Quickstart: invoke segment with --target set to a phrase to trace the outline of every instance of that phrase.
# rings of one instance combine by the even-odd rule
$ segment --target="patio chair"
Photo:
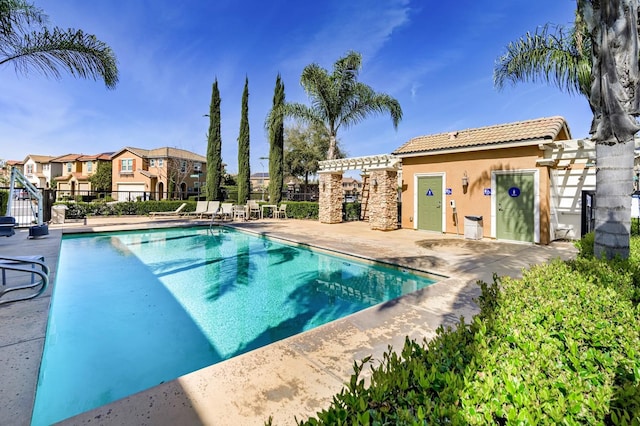
[[[207,211],[209,201],[197,201],[196,207],[195,211],[185,213],[185,216],[199,216],[199,218],[202,218],[203,216]]]
[[[174,211],[168,211],[154,212],[150,212],[149,214],[153,219],[157,216],[179,216],[182,210],[186,207],[187,203],[183,203]]]
[[[211,216],[213,219],[220,209],[220,201],[209,201],[208,204],[206,211],[203,214],[203,216]]]
[[[16,221],[14,217],[10,216],[0,216],[0,236],[10,237],[16,233],[14,229],[16,225]]]
[[[234,205],[233,208],[233,216],[234,220],[239,219],[246,220],[248,216],[247,217],[248,206],[238,205]]]
[[[233,203],[222,203],[218,212],[214,217],[214,218],[218,218],[222,220],[229,219],[227,220],[232,220],[233,218]]]
[[[249,200],[247,204],[247,218],[250,219],[255,216],[255,219],[259,219],[261,215],[260,208],[257,202],[253,200]]]
[[[280,218],[284,217],[286,220],[287,216],[286,212],[287,204],[281,204],[279,208],[274,210],[273,214],[274,218]]]

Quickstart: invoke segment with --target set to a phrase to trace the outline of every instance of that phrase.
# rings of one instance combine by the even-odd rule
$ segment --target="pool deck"
[[[425,271],[448,277],[429,287],[314,329],[195,372],[64,421],[67,425],[262,425],[271,416],[277,425],[296,424],[295,419],[307,418],[328,405],[351,375],[354,362],[370,355],[379,360],[390,344],[397,349],[401,348],[406,335],[418,340],[433,337],[438,326],[455,325],[461,315],[469,318],[478,311],[473,299],[479,295],[477,280],[491,281],[493,274],[518,277],[523,268],[558,258],[568,259],[575,256],[576,250],[571,242],[555,242],[548,246],[467,240],[462,237],[404,229],[388,232],[372,231],[364,221],[328,225],[315,221],[266,219],[247,222],[232,222],[228,224],[247,231]],[[29,425],[44,341],[51,290],[50,286],[43,295],[35,299],[0,306],[0,425]],[[192,219],[150,219],[146,217],[89,218],[88,224],[72,223],[50,226],[49,236],[28,240],[26,230],[19,230],[14,237],[0,239],[0,255],[12,256],[42,254],[51,270],[51,281],[54,282],[62,233],[109,231],[203,224],[209,222]]]

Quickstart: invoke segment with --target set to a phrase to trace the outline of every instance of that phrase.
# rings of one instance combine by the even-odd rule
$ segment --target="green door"
[[[417,229],[432,231],[442,232],[442,199],[443,195],[442,190],[442,176],[418,177],[417,192]]]
[[[496,200],[497,204],[496,227],[496,237],[499,239],[529,242],[534,242],[534,216],[535,212],[534,207],[534,174],[498,174],[496,177]]]

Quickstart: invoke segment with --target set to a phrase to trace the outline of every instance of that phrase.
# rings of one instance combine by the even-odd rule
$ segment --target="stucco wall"
[[[550,216],[549,193],[549,168],[536,166],[536,160],[543,157],[543,152],[536,145],[534,146],[428,156],[403,158],[402,203],[402,214],[401,223],[403,228],[415,228],[414,192],[415,176],[421,174],[442,173],[445,188],[451,188],[451,195],[444,195],[443,205],[446,210],[444,227],[446,233],[455,234],[459,231],[463,235],[464,215],[483,215],[483,236],[488,239],[492,234],[491,214],[492,196],[484,194],[485,189],[491,188],[492,171],[501,170],[539,170],[539,207],[540,243],[549,244],[549,220]],[[455,200],[460,227],[456,227],[453,210],[450,206],[450,200]],[[462,185],[462,179],[466,171],[470,183],[465,191]]]

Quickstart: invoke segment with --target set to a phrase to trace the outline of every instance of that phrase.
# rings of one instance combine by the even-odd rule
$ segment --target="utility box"
[[[66,213],[67,207],[66,205],[61,204],[59,205],[54,205],[52,208],[52,223],[57,224],[64,224],[65,222]]]
[[[465,216],[464,227],[464,235],[465,239],[479,240],[483,238],[483,216]]]

